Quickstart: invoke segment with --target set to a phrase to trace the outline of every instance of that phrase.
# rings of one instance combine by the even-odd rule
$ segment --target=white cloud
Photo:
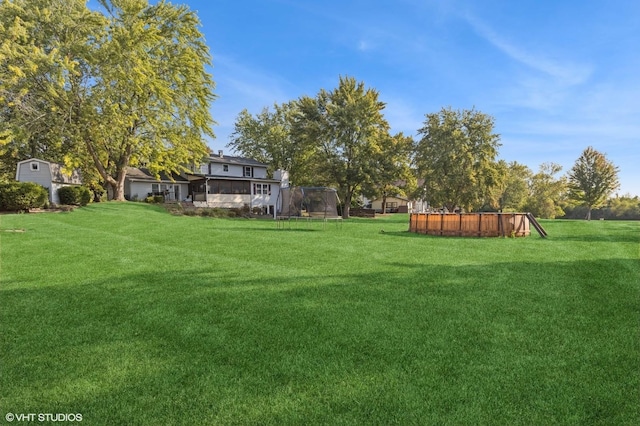
[[[371,43],[364,40],[360,40],[357,47],[358,50],[364,52],[369,51],[373,49],[373,47]]]
[[[592,67],[588,65],[571,63],[567,61],[555,61],[543,54],[534,53],[527,50],[508,41],[481,20],[468,12],[461,17],[468,22],[475,31],[475,32],[513,60],[518,62],[536,71],[554,79],[559,83],[566,85],[578,85],[587,81],[592,73]]]

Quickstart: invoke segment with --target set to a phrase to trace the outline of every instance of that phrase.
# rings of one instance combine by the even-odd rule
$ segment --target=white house
[[[209,155],[201,165],[190,172],[182,175],[170,175],[160,172],[159,179],[146,168],[127,167],[125,182],[125,197],[130,200],[141,200],[151,195],[162,195],[166,201],[175,201],[192,200],[197,207],[241,208],[247,206],[253,211],[256,207],[265,214],[275,215],[281,182],[288,186],[288,174],[283,171],[276,171],[273,178],[269,178],[267,172],[268,165],[252,159],[225,155],[220,151],[216,154]],[[62,186],[82,184],[79,173],[75,171],[70,175],[65,174],[61,165],[37,159],[19,161],[15,180],[35,182],[49,189],[51,203],[59,203],[57,189]]]
[[[228,208],[240,208],[247,206],[251,209],[258,208],[266,214],[275,215],[276,211],[275,207],[277,202],[282,178],[282,172],[276,172],[274,178],[269,178],[267,172],[268,165],[249,158],[230,156],[225,156],[221,150],[216,154],[210,154],[201,166],[186,176],[190,183],[189,192],[195,205],[200,206]]]
[[[69,173],[65,172],[63,165],[34,158],[18,162],[16,172],[16,181],[36,183],[48,189],[50,203],[55,204],[61,203],[57,192],[59,188],[66,186],[74,186],[83,184],[78,170],[74,170]]]
[[[160,173],[158,180],[147,168],[136,168],[130,167],[126,169],[125,186],[125,198],[129,200],[142,200],[151,195],[159,195],[163,196],[165,201],[181,201],[187,198],[189,191],[189,180],[183,176],[177,175],[170,176],[165,173]]]
[[[397,195],[390,196],[386,198],[386,207],[384,212],[382,210],[382,198],[375,199],[371,201],[371,208],[375,210],[377,213],[406,213],[412,209],[412,201],[405,197]]]

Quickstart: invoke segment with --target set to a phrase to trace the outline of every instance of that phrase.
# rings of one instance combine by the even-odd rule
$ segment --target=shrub
[[[90,190],[86,187],[82,186],[78,187],[76,187],[76,191],[78,195],[78,199],[79,203],[81,206],[85,206],[90,202],[92,198],[92,194]]]
[[[40,208],[44,207],[48,200],[48,193],[45,188],[37,184],[29,182],[8,182],[6,183],[0,183],[0,210],[9,211],[27,211],[32,208]]]
[[[57,192],[60,204],[67,205],[71,205],[75,204],[76,196],[75,192],[71,186],[67,186],[59,188]]]
[[[90,202],[91,198],[91,194],[88,188],[81,186],[64,186],[66,187],[59,188],[57,193],[61,204],[68,205],[76,205],[85,206]]]
[[[164,203],[164,196],[160,195],[148,195],[144,200],[145,203],[160,204]]]

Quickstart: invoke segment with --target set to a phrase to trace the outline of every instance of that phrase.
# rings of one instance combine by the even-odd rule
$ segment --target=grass
[[[541,221],[550,238],[492,239],[432,237],[407,233],[407,215],[349,220],[342,224],[296,223],[279,230],[272,221],[171,216],[155,205],[110,203],[91,205],[68,214],[0,215],[0,413],[82,413],[84,424],[627,424],[640,424],[640,222]]]

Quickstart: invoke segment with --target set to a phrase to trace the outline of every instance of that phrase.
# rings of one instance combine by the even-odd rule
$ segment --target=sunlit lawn
[[[133,203],[106,203],[58,214],[0,215],[0,419],[7,413],[83,413],[83,424],[403,424],[640,424],[640,222],[584,221],[541,221],[550,238],[490,239],[432,237],[407,233],[407,215],[345,221],[342,225],[299,222],[278,229],[273,221],[170,216],[159,207]]]

